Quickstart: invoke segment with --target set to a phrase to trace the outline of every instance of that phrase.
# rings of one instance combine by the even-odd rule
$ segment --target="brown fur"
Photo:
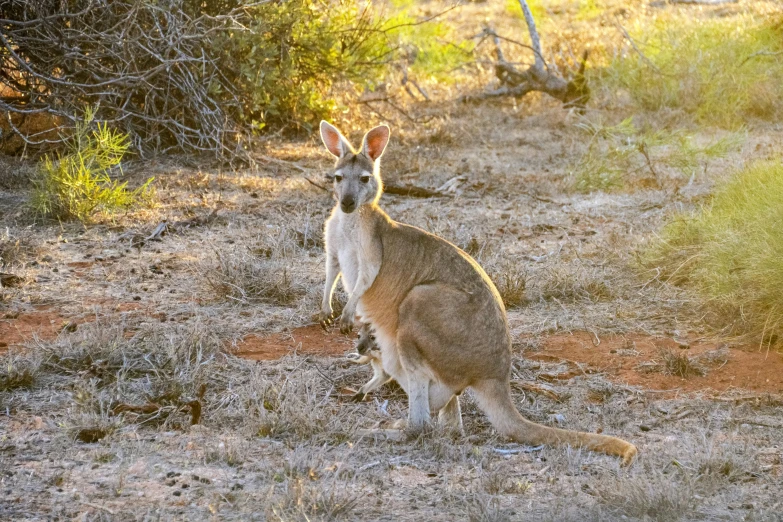
[[[431,412],[439,412],[439,420],[448,427],[461,430],[459,395],[466,389],[472,389],[479,405],[499,432],[519,442],[527,444],[566,444],[619,456],[628,464],[638,452],[635,446],[616,437],[551,428],[525,420],[515,408],[510,392],[511,344],[505,310],[496,288],[483,270],[468,254],[441,238],[414,227],[393,221],[378,205],[381,189],[378,159],[377,135],[388,137],[388,128],[375,128],[367,134],[361,153],[356,154],[345,141],[333,127],[322,124],[322,137],[330,150],[328,141],[344,143],[336,167],[344,180],[334,185],[338,202],[326,226],[327,257],[339,260],[339,270],[351,270],[347,287],[350,297],[340,320],[342,331],[351,331],[355,315],[372,325],[380,348],[384,371],[401,385],[409,397],[408,428],[414,431],[429,425]],[[372,166],[374,194],[367,182],[350,185],[369,171],[365,159],[375,160]],[[355,210],[345,211],[342,204],[346,199],[357,202]],[[331,314],[331,305],[322,310],[322,320],[327,321]],[[375,143],[375,154],[366,154],[367,143]],[[330,281],[327,280],[326,302],[331,300]]]

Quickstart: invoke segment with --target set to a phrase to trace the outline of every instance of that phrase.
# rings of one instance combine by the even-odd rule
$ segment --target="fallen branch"
[[[535,452],[540,451],[546,446],[540,445],[538,446],[527,446],[515,448],[492,448],[493,452],[503,455],[509,455],[523,453],[531,453]]]
[[[399,185],[391,183],[384,183],[384,192],[390,194],[403,196],[420,198],[443,197],[443,193],[433,190],[413,185]]]
[[[304,173],[308,172],[307,169],[295,163],[277,158],[263,155],[259,156],[253,156],[253,159],[264,161],[270,163],[275,163],[296,169]]]
[[[327,187],[312,180],[308,177],[304,175],[304,179],[312,185],[324,191],[330,191]]]
[[[725,4],[738,3],[739,0],[669,0],[669,2],[674,4],[707,5],[720,5]]]
[[[384,183],[384,188],[383,192],[390,194],[409,197],[423,198],[438,197],[442,197],[447,195],[439,191],[413,185],[400,185],[392,183]],[[330,189],[325,186],[318,183],[305,176],[304,179],[314,186],[324,191],[330,191]]]
[[[461,96],[462,101],[503,96],[522,96],[532,91],[543,92],[563,102],[565,106],[582,107],[589,101],[590,93],[584,74],[588,52],[584,52],[578,71],[571,80],[566,80],[548,66],[543,56],[539,37],[532,14],[526,0],[519,0],[531,40],[531,47],[498,35],[494,30],[487,28],[479,35],[483,38],[492,37],[496,53],[495,74],[501,84],[500,88],[477,95]],[[504,58],[500,43],[501,39],[529,48],[534,52],[534,64],[523,70],[518,69]]]

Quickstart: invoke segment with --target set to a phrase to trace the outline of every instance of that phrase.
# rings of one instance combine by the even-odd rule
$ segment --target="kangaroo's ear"
[[[343,156],[353,149],[348,142],[342,135],[338,129],[327,122],[322,120],[320,124],[320,133],[322,141],[331,154],[339,158]]]
[[[382,156],[390,136],[390,131],[389,127],[385,125],[381,125],[371,130],[364,136],[362,150],[373,162]]]

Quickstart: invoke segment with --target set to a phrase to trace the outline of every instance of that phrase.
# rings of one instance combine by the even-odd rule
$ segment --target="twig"
[[[493,452],[503,455],[507,455],[523,453],[531,453],[535,452],[540,451],[544,449],[545,445],[541,445],[537,446],[532,447],[528,446],[516,448],[511,448],[507,449],[503,448],[492,448]]]
[[[648,153],[646,144],[642,141],[637,148],[644,157],[646,161],[648,167],[655,178],[658,179],[658,175],[653,167],[652,162]]]
[[[280,164],[286,166],[291,167],[300,171],[301,172],[308,172],[308,169],[304,168],[297,164],[292,162],[276,158],[264,155],[260,156],[254,156],[254,159],[259,159],[267,162]]]
[[[616,21],[617,26],[629,42],[632,47],[636,52],[642,59],[644,61],[659,74],[666,76],[645,54],[641,51],[624,27],[620,23]]]
[[[303,176],[305,180],[314,186],[324,191],[330,191],[327,187],[312,180],[308,177],[307,176]]]
[[[384,183],[384,190],[385,193],[403,196],[420,198],[441,197],[446,196],[443,193],[429,189],[412,185],[399,185],[391,183]]]
[[[783,54],[783,51],[774,52],[770,51],[760,51],[753,53],[747,57],[740,63],[738,67],[741,67],[747,62],[753,58],[760,56],[775,56]]]
[[[527,391],[543,395],[557,402],[561,402],[562,398],[555,392],[537,384],[523,381],[514,380],[510,382],[513,387],[518,388],[524,391]]]

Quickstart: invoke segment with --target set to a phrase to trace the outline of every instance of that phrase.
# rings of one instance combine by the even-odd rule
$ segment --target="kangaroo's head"
[[[326,121],[322,121],[320,127],[322,141],[326,147],[337,159],[334,173],[329,177],[333,179],[334,196],[340,207],[341,211],[347,214],[351,213],[363,205],[377,202],[382,192],[382,183],[379,171],[379,160],[388,142],[390,131],[389,127],[383,125],[375,128],[366,133],[363,139],[361,150],[357,153],[350,144],[337,129]]]

